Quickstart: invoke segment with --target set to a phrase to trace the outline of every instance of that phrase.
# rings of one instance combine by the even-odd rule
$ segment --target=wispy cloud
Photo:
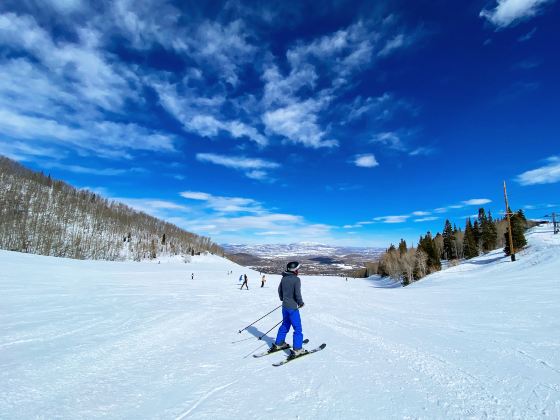
[[[262,204],[255,200],[246,198],[218,196],[203,192],[189,191],[185,191],[178,194],[182,197],[190,200],[194,200],[204,202],[204,206],[218,213],[245,213],[260,214],[265,213]]]
[[[98,168],[86,167],[78,165],[62,164],[54,162],[47,162],[42,164],[46,168],[56,168],[61,169],[65,171],[82,174],[87,174],[101,176],[110,176],[121,175],[127,173],[136,172],[140,172],[144,170],[137,168],[124,169],[106,168]]]
[[[419,147],[409,152],[410,157],[411,156],[428,156],[432,155],[436,153],[436,149],[432,147],[424,146],[423,147]]]
[[[292,143],[299,143],[305,146],[313,148],[329,148],[338,146],[338,142],[333,139],[325,139],[327,134],[321,128],[318,122],[318,112],[325,107],[323,101],[318,101],[311,99],[305,101],[295,103],[266,112],[263,116],[263,121],[267,129],[273,133],[282,136]]]
[[[393,132],[383,132],[375,135],[371,142],[375,143],[379,143],[384,145],[392,149],[402,151],[406,149],[402,142],[400,137],[397,133]]]
[[[521,21],[526,20],[542,12],[544,5],[553,1],[554,0],[497,0],[497,4],[495,8],[490,10],[485,9],[480,12],[480,16],[486,19],[500,29],[513,25]]]
[[[179,194],[184,198],[190,200],[189,208],[193,211],[197,208],[204,210],[198,212],[196,218],[189,219],[175,218],[174,222],[194,232],[206,235],[217,235],[224,240],[229,240],[237,235],[256,235],[264,239],[267,235],[273,237],[279,235],[297,238],[310,238],[321,239],[329,238],[333,227],[325,224],[310,223],[302,216],[291,214],[274,212],[268,209],[261,203],[253,199],[237,197],[225,197],[197,191],[185,191]]]
[[[540,66],[541,64],[542,63],[538,60],[534,59],[525,59],[514,64],[512,67],[515,70],[531,70],[536,68]]]
[[[521,185],[525,186],[541,184],[552,184],[560,181],[560,156],[553,156],[546,159],[547,164],[539,168],[527,171],[517,176],[516,181]]]
[[[492,202],[492,200],[484,198],[478,198],[476,199],[472,199],[463,201],[462,203],[465,205],[471,206],[475,206],[487,204]]]
[[[431,216],[430,217],[426,217],[415,219],[414,218],[414,222],[419,222],[434,221],[439,219],[439,217]]]
[[[518,40],[520,42],[525,42],[530,40],[535,34],[537,30],[536,26],[535,28],[532,29],[532,30],[525,34],[519,37]]]
[[[7,137],[24,140],[35,148],[44,150],[56,148],[62,156],[65,150],[71,149],[81,154],[92,154],[109,158],[131,158],[131,151],[146,150],[165,152],[174,152],[174,136],[130,122],[112,121],[103,113],[119,114],[127,101],[138,101],[138,78],[123,62],[109,59],[101,44],[103,35],[97,30],[87,26],[77,29],[75,40],[55,39],[53,34],[43,27],[31,16],[5,13],[0,15],[0,46],[15,54],[3,56],[0,62],[0,71],[3,76],[0,80],[0,131]],[[81,10],[81,2],[68,2],[69,11]],[[31,160],[35,154],[20,150],[18,157]],[[62,7],[64,2],[52,2]]]
[[[229,156],[210,153],[198,153],[196,156],[197,160],[203,162],[207,162],[244,172],[245,175],[250,178],[260,180],[268,179],[268,172],[265,170],[278,168],[280,166],[278,163],[256,158],[250,158],[243,156]]]
[[[410,217],[410,215],[396,215],[394,216],[387,216],[377,217],[372,220],[376,221],[389,224],[405,223]]]

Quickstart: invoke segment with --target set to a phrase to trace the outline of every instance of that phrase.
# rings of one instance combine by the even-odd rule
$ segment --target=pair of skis
[[[326,347],[325,342],[316,348],[310,350],[306,350],[302,353],[296,356],[292,353],[284,360],[272,364],[276,367],[289,363],[289,362],[302,357],[322,350]],[[292,347],[290,346],[286,347],[282,347],[277,350],[270,351],[272,350],[270,349],[264,352],[258,354],[254,354],[253,357],[257,358],[269,355],[270,354],[275,353],[282,350],[290,349]],[[307,344],[310,340],[306,339],[302,343]]]

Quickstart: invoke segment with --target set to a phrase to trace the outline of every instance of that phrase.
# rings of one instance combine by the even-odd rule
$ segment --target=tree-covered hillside
[[[104,198],[92,192],[75,188],[63,182],[30,170],[11,160],[0,156],[0,248],[4,249],[45,255],[83,259],[103,259],[108,260],[156,258],[161,255],[191,255],[205,251],[222,254],[222,249],[208,238],[188,232],[174,225],[133,209],[121,203]]]

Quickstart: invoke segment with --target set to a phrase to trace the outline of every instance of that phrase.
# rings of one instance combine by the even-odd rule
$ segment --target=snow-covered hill
[[[343,257],[349,254],[358,254],[372,258],[378,256],[380,252],[384,252],[384,249],[378,248],[356,247],[340,247],[310,242],[299,242],[301,243],[283,244],[263,244],[259,245],[239,244],[223,244],[222,246],[228,253],[244,253],[257,256],[263,258],[289,258],[297,256],[301,256],[318,255],[334,257]]]
[[[270,365],[283,357],[280,353],[256,360],[250,356],[272,342],[273,332],[262,341],[255,339],[280,320],[277,311],[240,335],[237,331],[278,305],[276,289],[280,277],[271,275],[264,288],[258,287],[257,274],[215,256],[193,257],[191,264],[173,260],[153,263],[78,261],[0,251],[0,418],[97,418],[228,419],[503,418],[560,418],[560,235],[553,236],[551,227],[541,226],[528,234],[529,245],[513,264],[498,251],[433,275],[406,288],[392,287],[392,283],[375,278],[345,281],[341,278],[302,276],[304,335],[311,340],[309,347],[326,342],[326,350],[278,368]],[[250,291],[239,291],[238,276],[248,272]]]
[[[228,256],[233,260],[245,266],[251,267],[259,271],[270,273],[278,272],[280,261],[297,259],[305,263],[308,274],[348,275],[348,272],[353,272],[364,268],[366,264],[375,261],[386,251],[382,248],[352,247],[341,247],[309,242],[301,242],[289,244],[235,245],[222,245]]]

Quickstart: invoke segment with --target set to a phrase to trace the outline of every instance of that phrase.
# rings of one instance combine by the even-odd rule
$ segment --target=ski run
[[[280,276],[269,275],[265,288],[261,288],[258,273],[213,255],[193,257],[189,264],[177,259],[138,263],[71,260],[0,251],[0,419],[96,419],[389,419],[393,418],[444,419],[484,418],[517,419],[560,418],[560,235],[553,235],[551,226],[540,226],[527,234],[529,244],[514,264],[498,250],[430,276],[404,289],[382,278],[352,279],[306,276],[302,266],[302,294],[306,305],[301,311],[304,337],[309,339],[308,350],[328,342],[325,350],[277,368],[270,365],[286,358],[285,351],[254,359],[270,345],[277,330],[257,339],[282,318],[279,309],[240,334],[240,330],[279,304],[276,290]],[[249,290],[240,290],[239,276],[246,273],[249,278]]]

